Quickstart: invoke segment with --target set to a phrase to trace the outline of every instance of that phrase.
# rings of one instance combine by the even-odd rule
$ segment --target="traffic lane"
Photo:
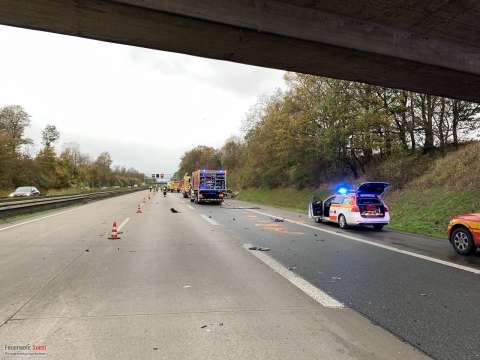
[[[334,235],[286,222],[276,222],[272,219],[249,211],[214,207],[208,209],[218,222],[226,226],[240,238],[252,244],[270,248],[273,257],[339,301],[363,314],[376,323],[437,359],[477,359],[480,353],[479,317],[480,287],[478,275],[431,262],[342,238],[341,233]]]
[[[212,225],[172,197],[154,199],[144,212],[128,224],[128,237],[117,241],[104,240],[107,245],[97,246],[50,282],[4,326],[0,327],[0,338],[5,343],[48,343],[48,358],[57,359],[129,359],[134,358],[151,359],[159,357],[181,359],[248,359],[310,359],[314,358],[337,359],[424,359],[423,355],[349,309],[341,311],[323,308],[264,265],[242,248],[237,240],[229,236],[222,225]],[[179,211],[173,214],[171,207]]]
[[[108,246],[105,241],[110,233],[113,220],[125,218],[134,215],[137,203],[143,199],[145,193],[134,193],[91,203],[45,216],[41,216],[26,220],[20,220],[8,225],[3,225],[0,229],[0,295],[0,324],[2,324],[21,308],[50,281],[67,268],[93,246]],[[39,221],[30,222],[35,219]]]
[[[409,251],[466,266],[474,267],[480,269],[480,250],[474,256],[462,256],[457,254],[453,249],[445,234],[445,238],[439,238],[406,233],[389,229],[387,225],[382,231],[376,231],[369,227],[356,226],[346,230],[340,230],[336,224],[332,223],[327,223],[317,224],[305,214],[292,211],[264,206],[262,205],[262,210],[272,214],[276,214],[281,217],[287,218],[298,221],[330,231],[341,231],[369,241],[374,241],[384,245],[392,246],[396,248]],[[226,207],[255,207],[255,205],[246,202],[234,200],[229,200]]]

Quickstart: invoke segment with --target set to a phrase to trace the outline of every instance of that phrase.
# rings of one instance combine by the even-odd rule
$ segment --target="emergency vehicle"
[[[356,190],[349,190],[344,187],[339,188],[336,194],[332,195],[326,199],[321,200],[315,195],[309,205],[308,213],[310,218],[314,218],[316,222],[332,222],[337,223],[342,228],[346,228],[350,225],[370,225],[376,230],[380,230],[391,221],[388,207],[381,198],[389,184],[384,182],[368,182],[360,184]]]
[[[207,202],[220,204],[223,202],[226,191],[226,170],[209,170],[201,169],[193,172],[191,178],[191,194],[190,199],[192,202],[199,203]]]
[[[480,213],[470,213],[472,214],[457,215],[451,219],[448,225],[448,231],[449,239],[455,251],[461,255],[467,255],[474,254],[479,247],[480,249]]]

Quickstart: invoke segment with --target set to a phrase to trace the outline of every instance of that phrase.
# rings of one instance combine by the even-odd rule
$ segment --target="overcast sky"
[[[282,71],[268,69],[194,57],[29,30],[0,26],[0,105],[21,104],[32,117],[32,126],[28,129],[27,136],[33,139],[38,150],[40,143],[40,132],[46,124],[54,124],[61,133],[58,149],[65,143],[76,142],[82,151],[94,157],[102,151],[110,151],[115,164],[134,167],[147,174],[161,171],[167,173],[174,172],[184,151],[198,144],[220,147],[227,137],[238,133],[246,113],[260,95],[273,92],[276,88],[284,86]]]

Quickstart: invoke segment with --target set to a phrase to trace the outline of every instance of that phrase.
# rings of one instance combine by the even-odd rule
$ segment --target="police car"
[[[332,222],[337,223],[342,228],[346,228],[350,225],[369,225],[379,231],[390,222],[390,218],[389,209],[381,198],[389,184],[384,182],[368,182],[360,184],[356,190],[349,190],[344,187],[339,188],[336,194],[332,195],[325,200],[321,200],[317,197],[313,197],[309,205],[309,217],[314,218],[316,222]]]

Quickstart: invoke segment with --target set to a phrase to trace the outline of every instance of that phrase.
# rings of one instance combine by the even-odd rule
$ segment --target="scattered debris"
[[[224,325],[223,322],[221,322],[217,325],[222,326]]]
[[[158,347],[153,347],[153,350],[158,350]]]
[[[212,218],[211,215],[208,215],[208,218]]]
[[[204,329],[202,328],[207,328],[207,325],[202,325],[201,328]]]
[[[171,208],[170,207],[170,211],[173,213],[179,213],[179,211],[175,210],[177,209]]]
[[[191,288],[191,285],[187,285],[183,286],[184,289],[189,288]]]
[[[420,296],[427,296],[427,294],[425,293],[420,293]]]
[[[319,235],[315,233],[314,236],[317,237]]]
[[[293,271],[294,271],[298,268],[296,266],[292,266],[288,268],[288,270]]]
[[[236,219],[234,218],[231,219],[234,221],[236,221]]]
[[[270,248],[266,247],[255,246],[251,246],[250,248],[249,246],[249,250],[264,251],[270,251]]]
[[[90,252],[90,250],[89,249],[85,249],[85,252]]]
[[[273,218],[272,220],[275,222],[284,222],[284,219],[278,218]]]
[[[341,280],[342,278],[338,276],[334,276],[330,278],[333,280]]]

